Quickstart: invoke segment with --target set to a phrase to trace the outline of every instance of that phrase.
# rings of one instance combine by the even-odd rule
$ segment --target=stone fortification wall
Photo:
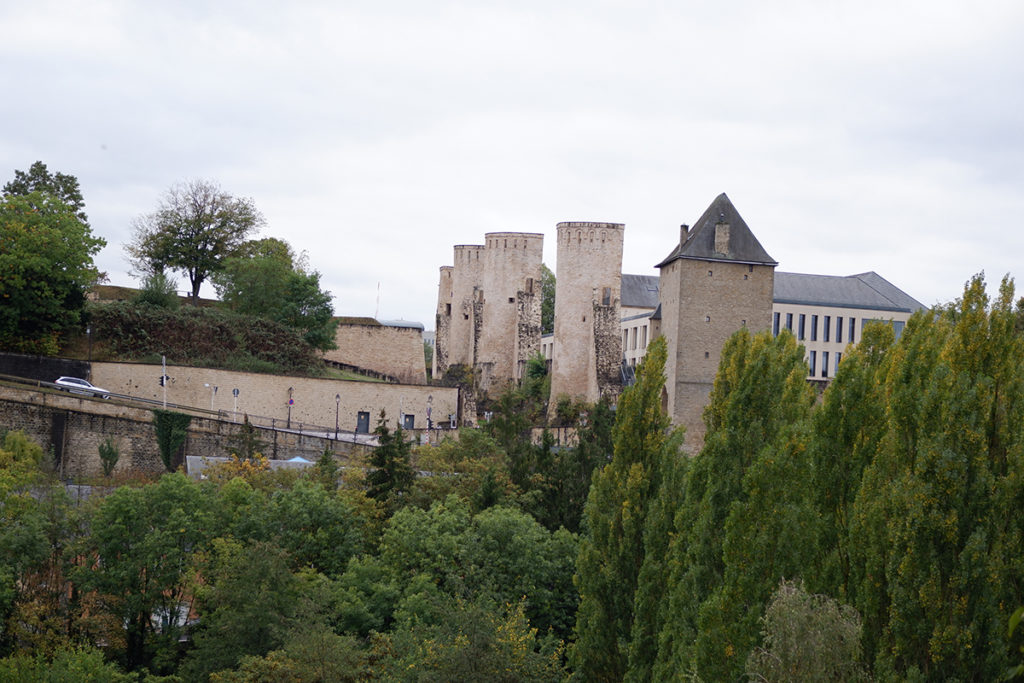
[[[593,307],[593,330],[595,365],[594,386],[587,394],[595,394],[600,398],[606,397],[614,403],[618,398],[622,388],[621,366],[622,362],[622,347],[620,331],[620,311],[615,304],[605,305],[595,303]]]
[[[166,471],[158,451],[151,410],[128,406],[116,400],[91,399],[55,392],[0,385],[0,426],[6,429],[23,431],[53,457],[51,465],[62,479],[72,480],[103,475],[98,446],[109,438],[120,454],[115,472],[130,472],[156,475]],[[257,429],[258,437],[265,443],[264,454],[269,458],[286,459],[298,456],[315,461],[326,449],[345,458],[359,459],[369,451],[364,445],[309,435]],[[226,454],[239,425],[194,415],[188,429],[188,435],[176,464],[183,462],[185,456],[212,457]]]
[[[437,378],[442,377],[449,367],[449,353],[451,333],[452,307],[452,278],[453,266],[441,266],[440,271],[437,311],[435,317],[435,340],[432,367],[432,377]]]
[[[624,224],[612,223],[564,222],[557,225],[558,234],[554,336],[556,340],[552,365],[552,400],[561,395],[581,397],[589,401],[597,401],[603,391],[617,391],[607,384],[612,376],[607,367],[611,357],[618,363],[621,359],[621,340],[618,328]],[[601,307],[600,320],[595,320],[596,307]]]
[[[454,388],[375,382],[366,382],[259,374],[180,366],[168,366],[167,401],[171,403],[242,416],[246,414],[288,423],[334,428],[336,412],[339,429],[346,431],[357,431],[360,413],[369,413],[369,430],[374,428],[383,408],[392,427],[400,414],[412,415],[416,429],[427,427],[426,409],[430,405],[435,422],[446,422],[448,415],[458,413],[458,390]],[[111,392],[162,401],[164,392],[159,384],[160,365],[109,363],[93,363],[94,383]],[[237,402],[232,393],[238,388]]]
[[[418,327],[405,327],[383,324],[370,318],[339,322],[336,333],[337,349],[324,353],[326,359],[377,372],[397,379],[405,384],[426,384],[426,375],[422,329]]]
[[[482,321],[479,332],[475,366],[479,373],[480,388],[485,391],[518,379],[527,357],[523,355],[538,345],[540,333],[540,300],[539,295],[544,235],[536,233],[495,232],[485,234],[484,267],[482,274],[482,290],[478,290],[478,302],[482,301]]]

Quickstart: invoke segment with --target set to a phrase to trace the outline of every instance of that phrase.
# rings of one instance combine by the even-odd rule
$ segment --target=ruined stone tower
[[[699,449],[704,437],[703,410],[708,402],[724,343],[736,331],[745,325],[753,334],[771,327],[775,262],[756,239],[725,193],[717,197],[691,229],[682,225],[679,243],[660,264],[660,328],[668,346],[665,404],[674,424],[685,425],[687,450]]]
[[[444,376],[453,365],[461,365],[474,369],[478,390],[487,391],[519,378],[530,355],[538,351],[540,342],[540,280],[544,235],[537,233],[496,232],[485,234],[485,245],[458,245],[454,247],[454,266],[442,266],[440,274],[433,372],[436,379]]]
[[[479,374],[479,385],[482,390],[487,391],[520,378],[530,355],[539,352],[541,329],[541,309],[540,282],[543,251],[543,234],[537,233],[494,232],[485,234],[485,241],[482,295],[483,307],[483,321],[474,365]]]
[[[621,388],[620,368],[622,355],[619,321],[619,312],[624,225],[615,223],[565,222],[557,224],[557,249],[554,336],[556,340],[552,362],[551,406],[562,394],[595,402],[604,394],[615,400]]]
[[[441,266],[440,271],[437,311],[435,317],[435,345],[432,363],[432,377],[437,378],[443,376],[448,369],[450,353],[453,292],[453,274],[454,268],[450,266]]]
[[[454,265],[441,267],[436,325],[434,378],[441,378],[452,365],[472,366],[476,352],[476,339],[480,323],[478,314],[481,308],[477,303],[482,287],[482,274],[484,266],[484,245],[455,245],[454,250]]]

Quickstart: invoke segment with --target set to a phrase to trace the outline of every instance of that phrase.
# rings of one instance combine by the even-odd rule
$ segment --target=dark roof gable
[[[758,241],[725,193],[721,193],[712,203],[688,232],[684,239],[657,267],[661,268],[678,259],[694,259],[716,261],[729,261],[774,266],[778,264],[770,257]]]

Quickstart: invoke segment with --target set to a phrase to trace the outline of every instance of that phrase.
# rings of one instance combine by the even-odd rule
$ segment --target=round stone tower
[[[494,232],[485,234],[484,267],[482,272],[483,322],[480,333],[475,366],[480,372],[480,385],[485,391],[519,379],[530,355],[539,351],[540,335],[540,283],[543,252],[543,235],[539,233]]]
[[[448,356],[450,348],[450,329],[452,317],[452,266],[441,266],[440,271],[437,311],[435,317],[435,338],[432,368],[432,377],[437,378],[442,377],[448,368]]]
[[[552,369],[551,402],[552,410],[561,394],[596,402],[603,394],[615,399],[621,387],[621,345],[619,311],[624,224],[587,222],[564,222],[557,225],[557,246],[554,342]]]
[[[454,250],[454,265],[451,272],[451,318],[449,328],[449,346],[447,356],[447,366],[459,364],[471,366],[475,363],[477,341],[480,327],[479,312],[482,307],[482,274],[485,262],[483,245],[455,245]]]

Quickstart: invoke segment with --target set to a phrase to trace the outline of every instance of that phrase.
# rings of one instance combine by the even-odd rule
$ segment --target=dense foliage
[[[74,500],[46,476],[43,450],[16,431],[3,436],[0,460],[0,680],[302,681],[810,680],[995,681],[1020,665],[1024,636],[1016,626],[1024,596],[1024,307],[1007,279],[991,301],[977,277],[957,302],[913,317],[898,340],[884,323],[868,327],[821,398],[807,384],[803,350],[791,335],[739,332],[727,343],[705,417],[708,435],[700,452],[685,457],[662,409],[664,343],[656,340],[614,413],[607,404],[586,407],[578,447],[557,447],[548,434],[534,434],[522,416],[543,414],[539,374],[495,400],[492,421],[436,446],[413,446],[383,421],[377,459],[341,470],[328,454],[307,471],[270,471],[251,433],[231,446],[240,457],[208,470],[202,483],[173,472],[144,485],[96,489],[89,501]]]
[[[178,310],[143,304],[121,302],[92,306],[91,310],[94,336],[102,341],[96,351],[129,360],[159,360],[159,355],[166,355],[169,362],[258,372],[313,373],[319,371],[321,363],[314,350],[293,330],[267,319],[241,315],[217,309],[185,307]]]
[[[0,302],[0,349],[24,353],[55,354],[60,350],[62,336],[79,325],[85,302],[85,291],[98,280],[99,274],[93,264],[93,258],[105,244],[105,240],[93,235],[88,225],[76,213],[75,207],[65,203],[55,195],[42,191],[33,191],[27,194],[5,194],[0,197]]]
[[[296,256],[287,242],[274,238],[268,238],[244,243],[222,261],[222,269],[210,276],[223,306],[238,313],[266,318],[298,331],[306,342],[316,349],[327,350],[335,348],[335,330],[337,323],[333,316],[332,296],[320,288],[320,274],[307,266],[305,256]]]

